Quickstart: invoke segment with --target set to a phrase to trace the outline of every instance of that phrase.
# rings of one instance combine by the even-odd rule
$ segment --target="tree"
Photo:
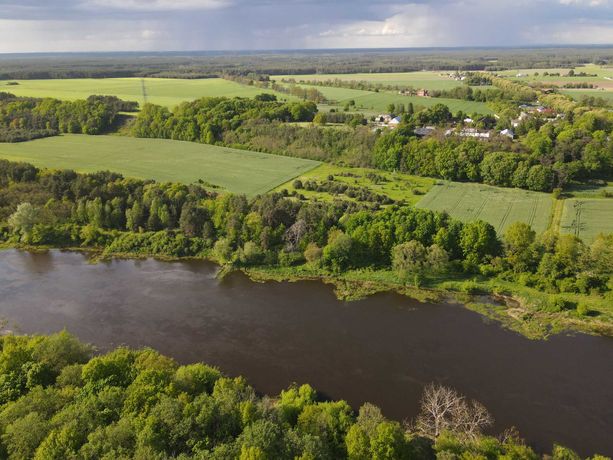
[[[460,244],[466,261],[470,264],[477,265],[483,263],[487,258],[498,254],[500,247],[496,232],[492,225],[483,221],[478,221],[465,224],[462,229],[460,239]]]
[[[25,202],[18,205],[17,209],[8,219],[9,227],[16,233],[20,234],[23,241],[28,241],[34,225],[44,222],[43,221],[42,211],[36,207],[27,202]]]
[[[351,262],[351,254],[353,243],[351,237],[340,230],[335,230],[330,232],[328,239],[328,244],[323,249],[322,258],[323,264],[336,272],[340,272],[348,268]]]
[[[528,224],[521,222],[517,222],[510,225],[506,231],[504,237],[507,259],[516,272],[523,272],[528,270],[532,265],[532,254],[530,249],[536,238],[536,233]]]
[[[427,251],[423,244],[417,241],[413,240],[394,247],[392,251],[392,266],[402,279],[406,280],[409,274],[419,274],[423,271],[427,258]]]

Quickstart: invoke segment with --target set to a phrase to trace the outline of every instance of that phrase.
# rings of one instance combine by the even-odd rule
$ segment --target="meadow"
[[[253,97],[264,92],[273,93],[273,91],[256,88],[219,78],[203,79],[121,78],[109,78],[105,79],[67,79],[45,80],[19,80],[17,85],[7,85],[8,82],[0,81],[0,91],[9,92],[18,96],[39,97],[51,97],[63,100],[85,99],[92,94],[107,95],[113,95],[125,100],[137,101],[142,106],[144,101],[172,108],[184,101],[194,100],[203,97],[217,96],[234,97]],[[279,99],[292,99],[294,98],[280,93],[276,93]]]
[[[294,79],[297,81],[318,81],[333,80],[337,79],[345,81],[364,81],[389,85],[410,86],[416,89],[423,89],[436,90],[451,89],[462,85],[462,82],[457,81],[448,77],[446,72],[422,71],[418,72],[392,73],[365,73],[343,74],[318,74],[296,75],[278,75],[270,78],[279,81],[283,79]]]
[[[579,76],[567,77],[566,76],[571,68],[548,68],[509,70],[508,71],[496,72],[500,75],[508,76],[515,80],[520,80],[530,82],[541,82],[562,85],[566,83],[592,83],[600,88],[613,89],[613,68],[594,65],[588,65],[584,66],[578,66],[573,69],[576,74],[583,72],[589,75],[597,75],[580,77]],[[545,72],[550,73],[559,73],[561,76],[543,75]],[[523,76],[517,77],[520,73]]]
[[[416,204],[430,189],[435,183],[435,179],[414,176],[366,168],[354,168],[338,166],[325,163],[296,178],[303,182],[313,180],[319,183],[329,180],[329,176],[333,176],[334,180],[358,187],[364,187],[377,194],[386,196],[396,201],[404,201],[411,204]],[[280,185],[275,190],[277,191],[287,190],[291,193],[295,190],[309,199],[314,198],[325,201],[330,201],[338,196],[326,192],[310,191],[302,189],[298,190],[293,186],[294,179]],[[351,199],[343,195],[338,198]]]
[[[377,92],[344,88],[303,85],[298,85],[305,88],[313,87],[319,91],[328,99],[335,102],[337,106],[344,106],[351,101],[355,101],[355,108],[368,113],[378,113],[387,112],[389,104],[403,104],[406,106],[412,102],[415,108],[424,107],[429,107],[439,104],[446,104],[452,112],[462,111],[469,114],[477,113],[486,114],[492,114],[493,112],[485,103],[455,99],[411,96],[406,96],[400,95],[396,92],[386,91],[381,91]]]
[[[29,142],[14,144],[0,143],[0,158],[16,161],[25,161],[40,167],[60,169],[73,169],[79,172],[91,172],[110,170],[128,177],[187,183],[192,183],[201,180],[230,192],[252,196],[266,192],[318,166],[319,162],[314,161],[195,143],[156,139],[142,139],[118,136],[63,135]]]
[[[503,234],[510,225],[516,222],[524,222],[530,225],[538,233],[543,232],[549,228],[553,200],[549,194],[516,189],[501,188],[478,184],[447,182],[437,182],[430,191],[416,206],[446,213],[453,217],[466,222],[480,220],[486,221],[495,227],[499,234]]]
[[[597,198],[592,199],[582,198],[571,198],[564,201],[564,206],[561,218],[560,227],[560,232],[566,234],[572,234],[582,239],[587,242],[593,241],[598,234],[603,233],[613,233],[613,199]]]

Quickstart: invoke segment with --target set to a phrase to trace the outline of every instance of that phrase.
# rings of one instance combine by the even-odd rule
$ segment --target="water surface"
[[[330,287],[318,282],[278,283],[254,283],[238,272],[220,282],[215,278],[216,266],[205,262],[171,263],[149,260],[142,261],[120,260],[92,265],[82,254],[53,251],[39,255],[12,250],[0,252],[0,315],[9,321],[9,328],[26,333],[52,333],[64,328],[104,351],[121,344],[137,347],[150,346],[185,363],[201,361],[218,366],[229,375],[244,375],[261,393],[276,394],[292,382],[308,382],[328,397],[347,400],[355,407],[368,400],[380,406],[387,416],[401,420],[416,416],[422,386],[433,381],[448,384],[470,397],[480,400],[494,414],[497,432],[514,425],[537,449],[550,450],[554,440],[570,446],[585,455],[596,452],[613,455],[613,339],[576,334],[556,336],[547,341],[531,341],[457,305],[420,304],[395,294],[380,294],[362,301],[345,303],[336,299]]]

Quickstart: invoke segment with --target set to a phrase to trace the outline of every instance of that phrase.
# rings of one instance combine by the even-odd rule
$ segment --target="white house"
[[[500,135],[508,137],[513,140],[515,136],[513,130],[509,129],[505,129],[501,131],[500,130]]]

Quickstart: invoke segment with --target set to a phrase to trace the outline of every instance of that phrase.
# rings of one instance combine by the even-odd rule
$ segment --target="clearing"
[[[220,187],[230,192],[252,196],[266,192],[320,165],[317,161],[307,160],[196,143],[157,139],[144,139],[116,136],[63,135],[28,142],[13,144],[0,143],[0,158],[16,161],[23,161],[42,167],[61,169],[73,169],[80,172],[91,172],[110,170],[127,176],[164,182],[169,181],[189,184],[200,180]]]
[[[495,227],[498,233],[502,234],[512,224],[516,222],[524,222],[530,225],[538,233],[542,233],[549,227],[553,200],[549,194],[516,189],[494,187],[480,184],[449,182],[438,182],[430,191],[416,206],[437,211],[446,211],[450,216],[465,222],[480,220],[486,221]]]
[[[604,198],[600,199],[571,198],[564,201],[564,207],[561,220],[560,229],[561,233],[576,235],[587,243],[591,242],[601,233],[613,233],[613,199],[608,199]]]
[[[413,176],[366,168],[343,167],[325,163],[297,178],[304,182],[313,180],[319,183],[329,181],[329,176],[333,176],[334,181],[342,182],[355,187],[366,188],[375,193],[386,196],[396,201],[404,201],[411,204],[415,204],[428,192],[435,182],[435,179]],[[308,199],[315,198],[325,201],[330,201],[336,198],[352,199],[344,195],[336,195],[328,192],[310,191],[302,189],[298,190],[293,186],[294,179],[276,187],[276,191],[287,190],[291,192],[295,191],[303,195]]]

